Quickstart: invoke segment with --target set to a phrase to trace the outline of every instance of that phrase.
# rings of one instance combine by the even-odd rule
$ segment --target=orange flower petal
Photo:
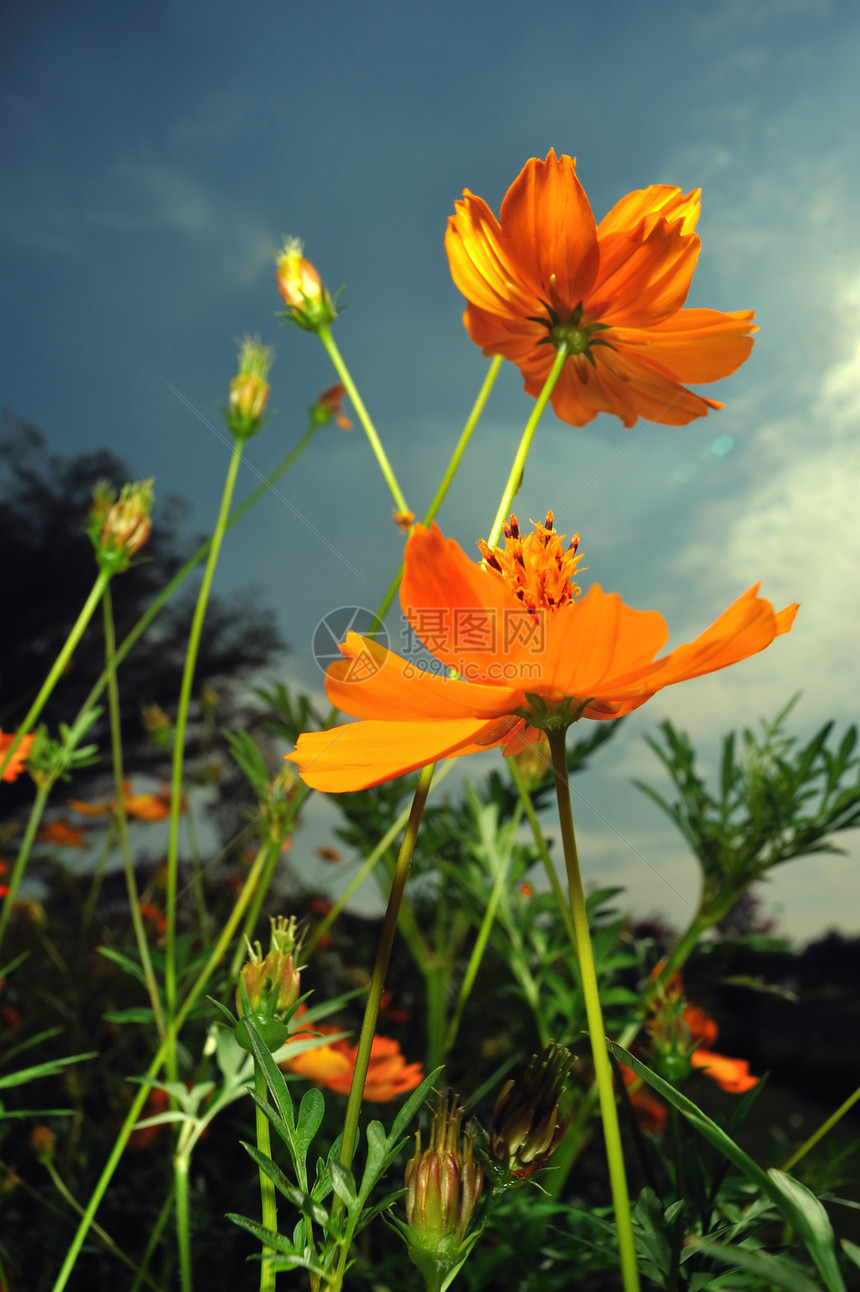
[[[35,734],[28,734],[22,738],[14,755],[9,761],[3,771],[2,780],[8,782],[14,782],[24,770],[35,738]],[[4,734],[0,730],[0,761],[1,763],[17,734],[17,733]]]
[[[663,322],[648,328],[619,327],[613,330],[613,343],[629,357],[639,356],[656,365],[679,382],[696,384],[718,380],[733,373],[749,356],[753,343],[750,333],[758,330],[752,323],[754,311],[740,311],[728,313],[704,309],[684,309]]]
[[[586,314],[604,323],[632,327],[650,327],[670,317],[681,309],[687,297],[701,245],[697,235],[683,233],[683,222],[671,222],[662,216],[649,228],[646,221],[635,234],[623,230],[600,238],[600,277],[598,283],[584,304]]]
[[[489,207],[481,198],[464,189],[463,198],[455,202],[455,215],[449,218],[445,241],[452,276],[458,289],[474,304],[495,314],[535,314],[540,305],[537,296],[538,284],[525,281],[516,260],[503,238],[499,224]]]
[[[517,261],[543,301],[562,311],[568,312],[586,297],[594,282],[599,260],[595,221],[588,199],[575,171],[575,159],[565,155],[557,157],[552,148],[544,161],[534,158],[529,160],[506,194],[500,210],[501,230]]]
[[[336,727],[326,731],[300,735],[294,753],[285,756],[298,764],[303,780],[313,788],[334,793],[371,787],[452,755],[476,752],[482,748],[502,743],[502,738],[485,745],[479,743],[479,736],[489,725],[484,718],[420,722],[369,721]]]
[[[689,1056],[692,1066],[701,1070],[725,1091],[736,1094],[744,1093],[757,1084],[760,1079],[750,1074],[747,1060],[733,1059],[704,1049],[697,1049]]]

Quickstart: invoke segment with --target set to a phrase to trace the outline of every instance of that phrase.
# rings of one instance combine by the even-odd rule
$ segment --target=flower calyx
[[[268,375],[274,357],[272,348],[262,345],[259,338],[246,337],[240,344],[237,373],[230,383],[228,407],[226,411],[227,421],[232,433],[243,440],[255,434],[265,425],[264,413],[270,389]]]
[[[301,939],[295,918],[279,916],[271,919],[270,951],[263,957],[260,943],[248,944],[248,958],[241,969],[236,989],[236,1006],[239,1017],[235,1031],[237,1041],[246,1051],[252,1049],[244,1019],[248,1017],[270,1051],[279,1048],[288,1036],[288,1021],[298,1002],[300,993],[300,968],[296,963],[301,947]]]
[[[612,348],[610,342],[594,334],[609,330],[611,325],[598,322],[583,324],[583,303],[579,303],[567,321],[563,321],[558,312],[543,301],[547,313],[545,317],[537,316],[529,319],[548,328],[548,335],[539,341],[538,345],[551,345],[558,349],[566,345],[569,356],[583,356],[595,367],[595,360],[591,351],[593,346],[604,346]]]
[[[134,556],[148,539],[152,528],[150,516],[154,500],[153,478],[144,481],[128,483],[123,486],[118,496],[108,481],[99,481],[93,489],[93,499],[86,525],[86,532],[92,544],[100,570],[111,575],[127,570]]]

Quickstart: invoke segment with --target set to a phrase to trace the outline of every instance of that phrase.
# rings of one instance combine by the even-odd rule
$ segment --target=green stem
[[[412,810],[411,806],[404,809],[364,862],[348,885],[335,901],[332,908],[310,935],[304,946],[305,953],[309,958],[319,941],[324,938],[343,909],[406,825]],[[438,768],[431,784],[434,789],[455,766],[455,760],[445,762],[444,767]]]
[[[130,631],[116,651],[115,664],[118,667],[167,602],[210,551],[214,539],[210,538],[204,542],[164,588]],[[320,427],[313,422],[306,430],[297,444],[268,477],[230,514],[225,527],[225,533],[231,529],[261,497],[266,494],[297,459],[308,445]],[[106,670],[96,682],[81,707],[78,717],[93,706],[107,684]]]
[[[182,795],[185,741],[189,704],[205,614],[243,450],[244,439],[236,435],[226,477],[218,516],[191,626],[177,710],[172,768],[171,805],[167,865],[166,898],[165,992],[167,1015],[168,1073],[170,1080],[176,1080],[176,1027],[175,1022],[177,991],[176,960],[176,915],[180,808]]]
[[[454,1045],[465,1008],[478,972],[495,919],[499,904],[506,887],[515,834],[522,814],[522,805],[518,804],[512,819],[509,844],[503,857],[499,858],[490,895],[459,991],[458,998],[445,1035],[442,1053],[447,1054]]]
[[[360,1111],[377,1021],[379,1008],[403,895],[420,824],[430,787],[435,765],[429,764],[421,772],[395,870],[367,999],[344,1123],[340,1159],[344,1167],[350,1169],[353,1161]],[[332,1208],[332,1218],[344,1207],[342,1201],[336,1196]],[[347,1252],[341,1252],[341,1262],[345,1265]]]
[[[94,1224],[93,1231],[107,1249],[128,1268],[135,1272],[138,1276],[136,1282],[143,1281],[150,1287],[157,1290],[157,1285],[141,1271],[132,1259],[121,1249],[101,1226]],[[84,1211],[81,1205],[70,1191],[54,1166],[50,1161],[45,1161],[44,1164],[58,1192],[70,1207],[79,1215]]]
[[[780,1169],[784,1172],[789,1172],[841,1119],[860,1099],[860,1087],[858,1087],[844,1102],[787,1160]]]
[[[533,804],[531,796],[523,778],[522,772],[515,757],[507,759],[508,768],[519,795],[522,806],[528,821],[552,891],[565,926],[575,955],[577,954],[576,934],[570,909],[564,894]]]
[[[163,1041],[160,1046],[130,1107],[108,1160],[96,1185],[51,1292],[62,1292],[75,1265],[79,1253],[98,1208],[120,1160],[129,1136],[138,1119],[151,1087],[150,1082],[155,1080],[168,1052],[167,1042]],[[176,1016],[177,1032],[203,992],[213,971],[220,962],[241,920],[265,864],[269,847],[265,845],[260,849],[247,878],[246,883],[230,915],[208,960],[195,981]]]
[[[513,463],[488,541],[491,547],[497,543],[514,497],[520,486],[530,446],[541,417],[569,354],[567,343],[563,341],[559,346],[552,368],[536,401],[534,408],[525,428]]]
[[[331,333],[330,327],[326,324],[319,327],[318,334],[340,379],[344,386],[366,434],[383,476],[389,488],[397,510],[404,513],[409,511],[408,505],[371,419]]]
[[[22,739],[33,727],[58,680],[64,671],[98,604],[109,582],[111,575],[104,571],[100,571],[91,591],[49,673],[25,717],[19,725],[14,738],[3,756],[0,756],[0,776],[15,753]]]
[[[261,1167],[259,1171],[260,1181],[262,1217],[262,1227],[277,1233],[277,1208],[274,1184]],[[276,1275],[271,1262],[276,1253],[273,1248],[264,1245],[263,1249],[260,1276],[260,1292],[274,1292],[276,1281]],[[256,1137],[258,1150],[271,1161],[271,1148],[270,1123],[260,1107],[256,1104]],[[267,1085],[264,1072],[255,1059],[255,1091],[259,1099],[266,1101],[268,1097]]]
[[[140,910],[140,902],[129,845],[127,816],[124,805],[122,744],[119,699],[115,662],[115,632],[110,587],[105,589],[103,605],[105,637],[106,669],[108,677],[109,714],[116,803],[115,814],[118,830],[130,910],[138,952],[160,1038],[164,1040],[165,1032],[164,1019],[144,925]]]
[[[549,731],[548,736],[554,769],[560,824],[581,975],[605,1140],[610,1182],[615,1214],[624,1292],[637,1292],[640,1287],[623,1155],[613,1081],[606,1043],[605,1031],[574,831],[565,749],[565,733],[562,728]]]
[[[446,1009],[452,969],[450,961],[447,957],[443,959],[436,958],[422,967],[427,997],[427,1042],[426,1069],[431,1072],[442,1063],[444,1048]]]
[[[0,912],[0,946],[13,908],[19,886],[23,877],[53,782],[37,786],[37,792],[17,857],[9,879],[8,890]]]
[[[175,1190],[172,1185],[168,1192],[151,1233],[135,1281],[129,1292],[139,1292],[141,1284],[145,1279],[148,1283],[147,1271],[149,1263],[156,1248],[173,1207]]]
[[[174,1185],[178,1247],[180,1268],[180,1284],[182,1292],[192,1292],[193,1285],[190,1237],[189,1176],[189,1159],[185,1154],[177,1152],[174,1158]]]

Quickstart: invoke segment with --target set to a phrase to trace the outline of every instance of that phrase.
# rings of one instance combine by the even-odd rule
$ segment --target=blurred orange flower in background
[[[14,755],[3,770],[2,780],[13,783],[24,770],[26,762],[35,738],[35,734],[28,734],[23,737]],[[16,737],[17,733],[4,734],[0,729],[0,763],[2,763],[4,756]]]
[[[446,249],[454,282],[469,302],[463,318],[470,337],[489,355],[501,355],[519,366],[529,394],[537,397],[551,369],[559,343],[566,340],[571,351],[550,399],[560,419],[580,427],[602,412],[616,414],[628,428],[639,418],[680,426],[723,405],[686,390],[686,383],[708,383],[730,375],[750,354],[753,311],[725,313],[708,309],[683,309],[700,249],[700,239],[694,232],[700,205],[700,189],[684,196],[679,188],[659,184],[629,193],[597,225],[572,157],[550,151],[545,161],[530,159],[503,199],[499,221],[484,200],[465,190],[448,222]]]
[[[170,815],[171,792],[167,785],[156,793],[131,794],[131,781],[123,781],[123,803],[127,815],[143,821],[152,822],[163,820]],[[68,799],[68,807],[84,816],[95,817],[108,815],[115,810],[116,798],[108,802],[88,803],[78,800]],[[183,798],[179,809],[184,810],[185,802]]]
[[[87,845],[83,828],[75,826],[65,820],[56,820],[46,823],[40,830],[37,837],[40,842],[83,849]]]
[[[367,1078],[363,1096],[366,1101],[388,1102],[416,1088],[424,1078],[420,1063],[407,1064],[396,1040],[376,1035],[373,1040]],[[283,1066],[289,1070],[341,1095],[349,1095],[358,1049],[342,1039],[303,1052],[285,1061]],[[315,1031],[324,1034],[336,1033],[341,1029],[321,1024]],[[292,1039],[302,1034],[293,1034]]]
[[[699,1069],[724,1090],[733,1094],[743,1094],[758,1083],[759,1078],[750,1074],[749,1064],[746,1060],[730,1058],[698,1046],[690,1055],[690,1062],[693,1067]],[[712,1045],[718,1036],[718,1024],[699,1005],[686,1005],[683,1017],[693,1040],[703,1041],[707,1045]]]
[[[792,626],[797,606],[775,613],[770,602],[757,596],[758,584],[746,592],[694,641],[656,659],[668,636],[668,627],[659,612],[634,610],[595,583],[584,597],[575,582],[577,536],[567,548],[554,531],[552,513],[523,539],[514,516],[505,528],[505,549],[480,545],[485,561],[473,563],[455,541],[444,539],[437,527],[416,526],[406,545],[400,604],[416,635],[443,666],[438,675],[415,666],[369,638],[350,632],[340,648],[345,658],[330,665],[326,675],[326,696],[341,711],[361,717],[362,721],[300,736],[291,760],[298,763],[304,781],[314,789],[335,792],[365,789],[440,759],[501,747],[507,757],[544,740],[541,724],[547,720],[611,719],[634,711],[663,688],[728,666],[760,651]],[[464,632],[464,615],[469,617],[470,632]]]

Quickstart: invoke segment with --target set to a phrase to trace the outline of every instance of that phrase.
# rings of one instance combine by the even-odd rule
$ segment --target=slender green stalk
[[[95,1223],[92,1227],[94,1232],[105,1247],[109,1251],[127,1267],[137,1274],[136,1283],[139,1287],[141,1282],[158,1292],[158,1287],[115,1242],[102,1227]],[[52,1162],[45,1160],[44,1164],[58,1192],[68,1205],[80,1216],[83,1212],[83,1208],[71,1192],[54,1166]]]
[[[55,686],[66,667],[92,616],[109,582],[111,576],[108,572],[100,571],[80,613],[44,682],[25,717],[19,725],[15,736],[4,755],[0,756],[0,776],[15,753],[24,735],[31,731]]]
[[[175,1189],[171,1185],[151,1233],[135,1280],[129,1292],[138,1292],[144,1279],[148,1282],[146,1273],[149,1263],[161,1237],[162,1233],[173,1208]]]
[[[139,956],[160,1038],[164,1040],[165,1032],[164,1019],[144,925],[140,910],[140,900],[129,846],[127,817],[124,803],[122,742],[118,688],[115,664],[115,634],[111,591],[106,587],[103,603],[105,637],[106,665],[108,677],[109,714],[116,803],[115,812],[130,910]]]
[[[19,886],[23,877],[53,782],[37,786],[37,793],[30,814],[18,854],[9,878],[7,893],[0,911],[0,946],[13,908]]]
[[[565,341],[559,345],[552,368],[537,399],[522,436],[488,540],[489,546],[494,546],[498,541],[515,495],[519,489],[531,443],[543,412],[569,355],[569,348]]]
[[[261,1167],[259,1171],[261,1197],[262,1227],[277,1233],[277,1208],[274,1184]],[[270,1261],[276,1254],[273,1248],[264,1245],[262,1256],[260,1276],[260,1292],[274,1292],[276,1281],[276,1273]],[[256,1109],[256,1137],[258,1150],[271,1160],[270,1122],[257,1104]],[[267,1102],[268,1094],[265,1074],[255,1059],[255,1091],[259,1099]]]
[[[495,382],[503,360],[501,356],[497,356],[492,359],[484,381],[435,495],[423,519],[423,523],[426,527],[435,516],[450,487],[468,443],[484,409]]]
[[[115,663],[118,667],[170,598],[209,553],[213,538],[205,541],[166,585],[124,639],[116,651]],[[261,497],[265,495],[294,463],[309,444],[319,428],[319,424],[311,423],[297,444],[273,471],[230,515],[225,526],[225,533],[235,525]],[[81,706],[78,717],[93,706],[107,684],[106,670],[96,682]]]
[[[784,1172],[788,1172],[823,1138],[860,1099],[860,1087],[858,1087],[843,1103],[786,1161],[780,1169]]]
[[[342,893],[338,896],[331,909],[310,935],[304,945],[305,954],[309,957],[322,938],[324,938],[341,912],[366,878],[374,869],[384,854],[407,824],[412,809],[411,805],[400,813],[392,825],[369,855]],[[438,769],[431,784],[434,789],[453,768],[455,764],[453,760]]]
[[[637,1292],[640,1287],[623,1155],[612,1074],[606,1044],[605,1031],[575,838],[565,751],[565,733],[563,728],[549,731],[548,736],[554,769],[560,824],[581,975],[603,1126],[612,1196],[615,1214],[624,1292]]]
[[[243,436],[235,436],[217,520],[191,626],[177,710],[172,768],[171,805],[167,865],[166,898],[165,992],[167,1016],[168,1073],[171,1080],[176,1080],[176,1025],[175,1020],[177,996],[176,959],[176,914],[179,838],[179,826],[183,780],[185,741],[189,704],[204,620],[215,569],[220,552],[244,444]]]
[[[503,857],[499,859],[490,895],[461,985],[456,1004],[445,1035],[442,1053],[447,1054],[451,1049],[456,1039],[464,1010],[477,975],[496,916],[499,903],[506,887],[515,834],[522,814],[522,805],[518,804],[512,819],[509,844]]]
[[[377,432],[333,337],[328,323],[318,327],[318,334],[340,379],[344,386],[361,423],[396,506],[400,512],[407,513],[409,508]]]
[[[532,800],[516,758],[511,756],[507,761],[509,771],[519,794],[521,803],[529,824],[555,899],[570,940],[573,951],[577,954],[576,934],[569,905],[565,897],[542,830],[538,821]]]
[[[180,1271],[180,1284],[182,1292],[192,1292],[193,1285],[190,1231],[189,1184],[188,1178],[190,1162],[186,1154],[177,1151],[174,1157],[174,1186]]]
[[[365,1009],[344,1123],[340,1159],[344,1167],[350,1169],[353,1161],[360,1111],[381,999],[403,895],[420,824],[430,787],[434,766],[430,765],[422,769],[404,835],[393,879]],[[339,1272],[341,1281],[348,1253],[344,1250],[341,1254]],[[332,1209],[333,1218],[343,1207],[342,1201],[336,1196]]]
[[[423,525],[429,526],[437,513],[451,485],[463,455],[488,399],[502,363],[502,358],[498,356],[493,359],[478,396],[469,416],[435,495],[422,520]],[[374,629],[381,624],[396,595],[402,579],[404,567],[402,562],[376,613]]]
[[[148,1082],[155,1080],[168,1052],[167,1041],[161,1044],[131,1105],[116,1140],[112,1151],[92,1194],[53,1288],[51,1292],[62,1292],[75,1265],[79,1253],[98,1208],[120,1160],[129,1136],[138,1119],[151,1087]],[[260,849],[249,873],[246,882],[209,958],[191,988],[176,1016],[176,1028],[177,1032],[203,992],[212,973],[223,957],[242,918],[265,865],[270,845],[266,844]]]

